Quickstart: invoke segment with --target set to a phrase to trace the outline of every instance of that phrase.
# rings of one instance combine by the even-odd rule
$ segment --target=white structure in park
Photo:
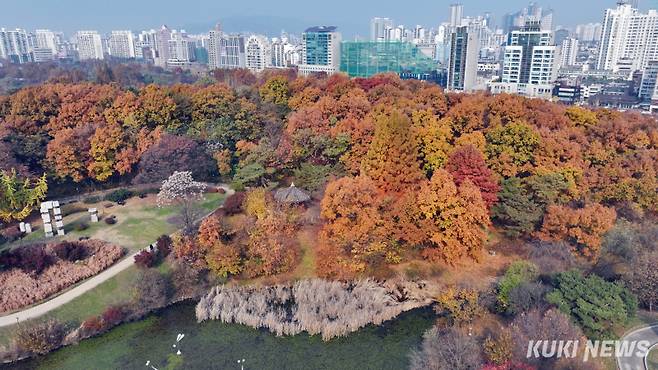
[[[91,221],[92,223],[96,223],[99,222],[98,213],[98,212],[97,208],[91,208],[87,210],[90,214]]]
[[[65,235],[62,212],[58,201],[48,201],[41,203],[40,211],[43,222],[44,230],[47,237],[53,237],[56,232],[59,237]]]

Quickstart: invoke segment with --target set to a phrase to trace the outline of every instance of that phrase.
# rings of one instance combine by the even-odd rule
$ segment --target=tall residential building
[[[597,62],[597,69],[608,70],[615,72],[628,72],[630,76],[634,71],[645,69],[649,61],[658,60],[658,11],[651,10],[646,14],[641,13],[630,4],[621,1],[615,9],[607,9],[604,16],[602,34]]]
[[[162,67],[166,67],[167,63],[169,59],[169,41],[171,38],[171,31],[165,24],[156,32],[155,58],[155,65]]]
[[[170,35],[170,38],[168,42],[168,54],[167,65],[185,65],[195,60],[195,45],[193,41],[188,38],[184,30],[179,31],[173,30]]]
[[[643,101],[647,101],[658,100],[658,60],[654,60],[649,62],[643,73],[638,95]]]
[[[208,49],[208,64],[210,69],[214,69],[219,68],[220,64],[220,41],[223,35],[222,31],[221,24],[218,23],[213,29],[209,31]]]
[[[0,28],[0,59],[6,59],[13,63],[25,63],[33,61],[33,56],[30,51],[30,47],[26,31],[21,29],[7,30],[4,28]]]
[[[279,68],[284,68],[288,66],[286,59],[286,44],[283,40],[278,38],[273,38],[271,45],[271,63],[272,67]]]
[[[245,48],[246,60],[246,67],[253,72],[260,72],[271,66],[272,58],[272,54],[270,42],[265,36],[253,35],[247,39]]]
[[[393,28],[393,21],[388,18],[384,18],[376,17],[371,20],[370,27],[370,41],[386,41],[388,38],[388,30]]]
[[[37,29],[35,32],[36,43],[35,47],[43,49],[50,49],[53,55],[57,55],[59,51],[57,37],[55,33],[49,30],[43,29]]]
[[[338,72],[340,67],[340,47],[342,37],[335,26],[318,26],[307,29],[302,36],[302,64],[299,65],[299,73],[303,75],[307,75],[315,73],[323,73],[332,74]]]
[[[219,50],[219,64],[218,68],[228,69],[245,68],[246,66],[245,43],[244,35],[225,35],[220,39]]]
[[[493,93],[514,93],[534,97],[550,98],[557,75],[556,47],[553,40],[552,32],[541,29],[540,21],[528,21],[524,27],[509,34],[504,53],[501,82],[490,84]]]
[[[582,42],[596,42],[600,41],[601,37],[602,27],[601,23],[590,23],[588,24],[583,24],[577,25],[575,33],[577,38]]]
[[[477,77],[477,70],[479,47],[479,41],[476,34],[469,31],[468,26],[459,26],[452,32],[450,42],[450,49],[448,63],[447,89],[455,91],[471,91],[475,88]]]
[[[463,13],[464,7],[463,9],[463,4],[454,3],[456,4],[450,4],[450,18],[449,22],[451,27],[457,27],[462,25]]]
[[[108,40],[109,50],[109,54],[114,57],[127,59],[136,57],[135,50],[135,41],[134,34],[130,31],[112,31],[110,36]]]
[[[572,66],[576,64],[577,57],[579,50],[579,40],[575,38],[568,37],[563,40],[561,44],[560,53],[560,60],[559,67],[567,67]]]
[[[76,35],[77,46],[78,50],[78,55],[80,60],[100,59],[104,59],[104,50],[102,40],[100,34],[96,31],[79,31]]]

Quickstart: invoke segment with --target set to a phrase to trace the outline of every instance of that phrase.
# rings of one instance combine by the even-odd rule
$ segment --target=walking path
[[[119,262],[95,276],[85,281],[79,285],[45,302],[15,313],[0,317],[0,327],[4,327],[35,318],[39,317],[77,298],[125,270],[134,264],[134,256],[142,251],[138,251],[128,256]],[[224,185],[219,186],[226,190],[226,195],[230,197],[235,191]]]
[[[634,342],[644,341],[648,341],[651,348],[656,348],[658,345],[658,324],[653,325],[635,330],[629,333],[622,338],[622,341]],[[634,356],[622,357],[621,356],[617,358],[618,368],[621,370],[656,370],[654,369],[649,369],[647,363],[648,351],[645,357]]]

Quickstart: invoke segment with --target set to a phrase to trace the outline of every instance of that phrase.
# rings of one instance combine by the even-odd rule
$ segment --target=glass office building
[[[438,66],[434,60],[424,54],[413,43],[403,42],[374,42],[348,41],[342,43],[340,71],[346,73],[351,77],[369,77],[381,73],[395,73],[405,78],[414,78],[424,80],[432,80],[436,78]]]

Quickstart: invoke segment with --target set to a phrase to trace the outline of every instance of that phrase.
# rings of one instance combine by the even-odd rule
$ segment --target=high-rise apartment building
[[[272,58],[272,54],[271,45],[269,41],[265,36],[253,35],[246,40],[246,67],[253,72],[260,72],[271,66]]]
[[[100,34],[96,31],[78,31],[76,35],[76,39],[78,51],[78,56],[80,60],[100,59],[104,59],[104,52],[103,43]]]
[[[170,35],[170,38],[168,42],[168,58],[166,63],[171,66],[180,65],[185,65],[195,60],[195,45],[193,41],[188,38],[187,34],[183,30],[179,31],[173,30]]]
[[[563,40],[561,44],[560,51],[560,60],[559,67],[567,67],[572,66],[576,64],[577,57],[579,50],[579,40],[575,38],[568,37]]]
[[[219,48],[219,68],[227,69],[244,68],[246,67],[245,40],[244,36],[235,34],[237,35],[225,35],[220,39]]]
[[[135,39],[134,34],[130,31],[125,30],[123,31],[112,31],[108,40],[109,54],[113,57],[118,58],[122,58],[127,59],[136,57],[135,50]]]
[[[0,28],[0,59],[6,59],[13,63],[25,63],[33,61],[33,56],[30,51],[30,47],[26,31],[21,29],[7,30],[4,28]]]
[[[303,75],[307,75],[315,73],[323,73],[332,74],[338,72],[340,67],[340,50],[342,37],[335,26],[318,26],[307,29],[302,36],[302,64],[299,65],[299,73]]]
[[[501,81],[490,85],[492,93],[513,93],[533,97],[539,97],[550,98],[557,75],[556,47],[553,40],[552,32],[542,29],[539,21],[528,21],[524,27],[509,34],[504,53]]]
[[[155,65],[162,67],[166,67],[169,59],[169,41],[171,38],[171,31],[165,24],[156,32],[155,57]]]
[[[649,61],[643,73],[638,95],[643,101],[647,101],[658,100],[658,60]]]
[[[59,51],[57,37],[55,33],[49,30],[43,29],[38,29],[35,31],[35,35],[36,43],[35,48],[47,49],[51,50],[53,55],[57,55]]]
[[[454,91],[472,91],[475,87],[477,80],[477,67],[479,48],[479,41],[476,34],[469,31],[468,26],[461,26],[455,28],[450,37],[450,48],[448,62],[447,89]]]
[[[208,64],[210,69],[214,69],[219,68],[220,64],[219,62],[220,58],[220,41],[223,34],[221,24],[217,24],[213,29],[209,31],[208,48],[207,46],[208,54]]]
[[[388,40],[388,35],[389,29],[393,29],[393,21],[388,18],[384,18],[376,17],[371,20],[370,27],[370,40],[379,42]]]
[[[602,34],[597,62],[597,69],[604,70],[610,70],[614,72],[628,72],[629,76],[636,70],[644,70],[650,61],[658,60],[658,11],[650,10],[645,14],[641,13],[630,4],[621,1],[615,9],[606,9],[602,27]]]
[[[456,3],[450,5],[450,17],[449,21],[451,27],[457,27],[462,25],[463,14],[464,8],[462,4]]]
[[[588,24],[581,24],[576,26],[575,34],[577,39],[582,42],[596,42],[600,41],[601,37],[602,26],[601,23],[590,23]]]

